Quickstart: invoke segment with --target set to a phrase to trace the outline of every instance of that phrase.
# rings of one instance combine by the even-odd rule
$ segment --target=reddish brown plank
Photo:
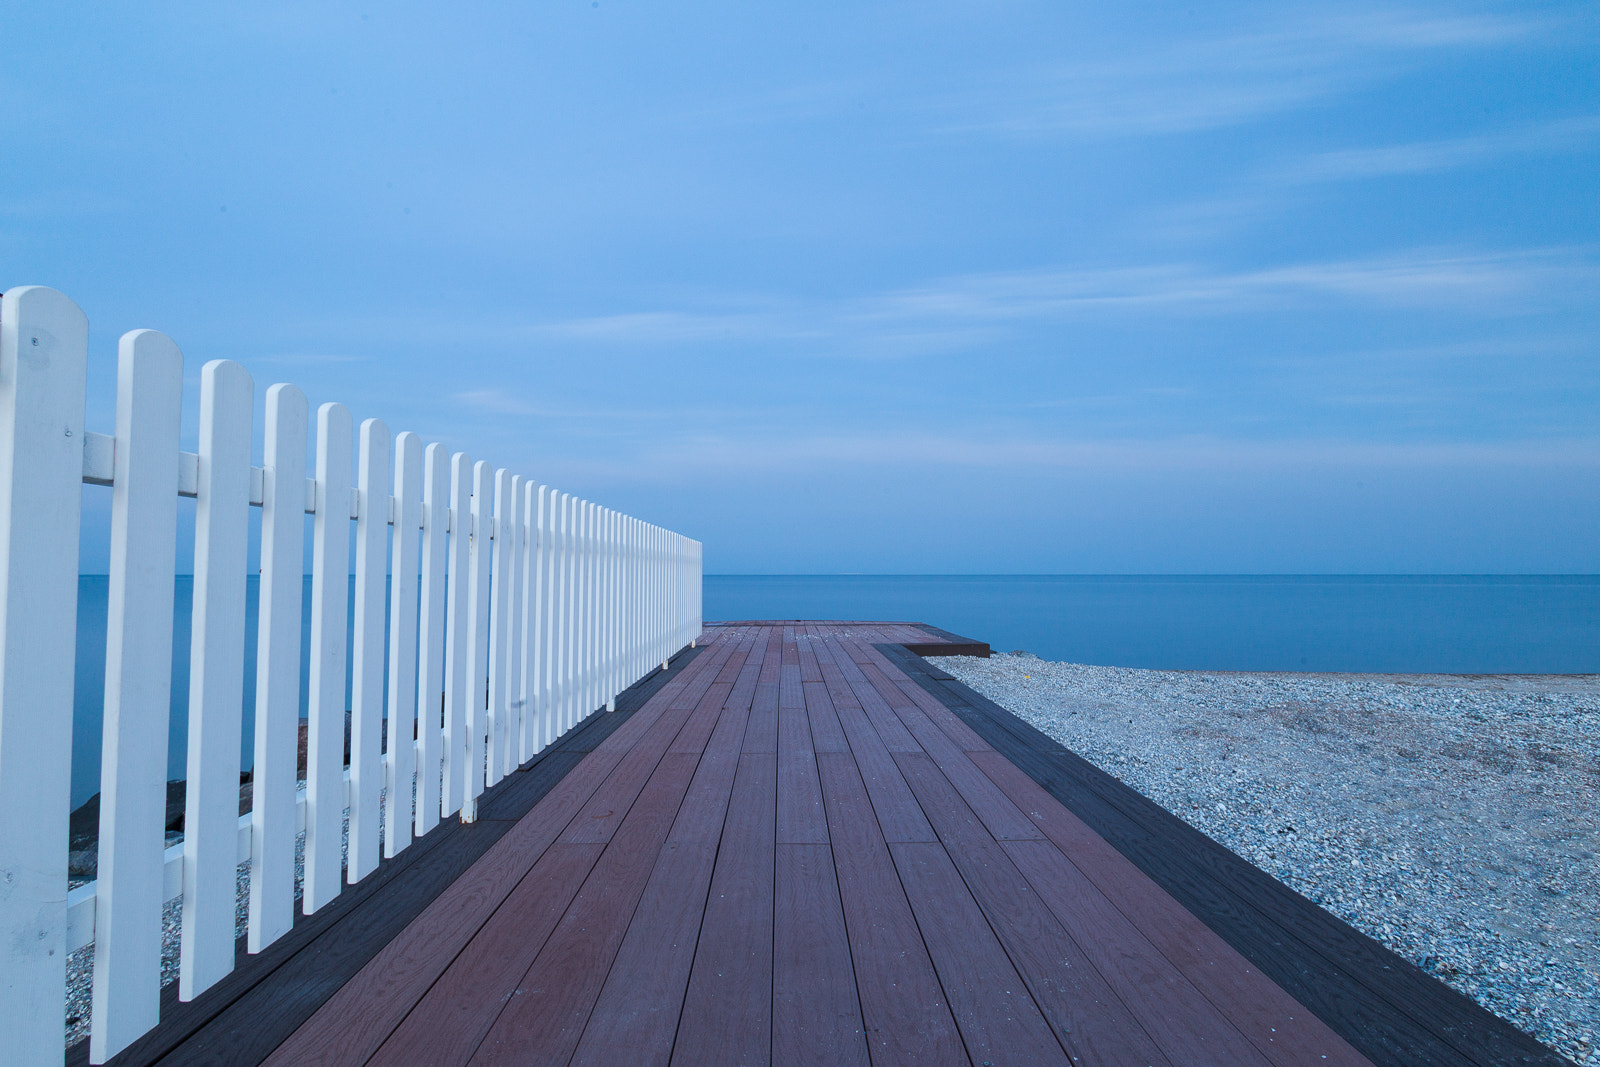
[[[893,712],[919,746],[912,754],[931,757],[982,819],[990,834],[1000,840],[1042,839],[1043,834],[1024,814],[970,759],[967,752],[961,749],[918,708],[908,701],[902,701],[900,707]],[[863,668],[875,689],[895,689],[894,684],[873,665],[869,664]]]
[[[362,1062],[375,1051],[529,871],[531,867],[608,777],[640,735],[657,721],[666,703],[660,694],[590,753],[526,816],[290,1036],[265,1062],[275,1064]]]
[[[778,734],[776,840],[780,843],[803,843],[826,844],[828,840],[826,822],[812,744],[812,736],[798,674],[799,666],[783,666],[785,678],[793,675],[793,684],[780,685]]]
[[[745,751],[776,753],[779,697],[779,684],[775,683],[757,683],[750,708],[750,717],[746,728]]]
[[[469,1062],[479,1064],[563,1063],[574,1049],[618,949],[695,768],[696,760],[689,754],[668,753],[662,761],[580,890],[515,990],[473,991],[481,1005],[493,1005],[498,997],[505,1005]]]
[[[560,839],[563,843],[602,842],[609,841],[655,770],[659,761],[687,722],[695,716],[715,718],[720,711],[719,686],[712,685],[696,707],[688,708],[677,702],[666,711],[653,729],[642,737],[572,821]]]
[[[673,1064],[761,1064],[770,1062],[773,958],[775,758],[766,752],[746,752],[740,758],[672,1057]]]
[[[843,913],[830,847],[825,844],[792,844],[779,842],[776,851],[772,1050],[775,1064],[859,1065],[867,1067],[869,1059]]]
[[[466,1063],[495,1016],[488,1006],[497,1003],[516,985],[575,896],[604,847],[600,843],[556,844],[551,846],[513,892],[367,1063],[375,1067],[426,1063],[443,1066]]]
[[[961,797],[926,756],[904,755],[896,757],[973,897],[1019,972],[1062,1045],[1082,1062],[1141,1067],[1157,1064],[1186,1065],[1196,1060],[1188,1054],[1166,1055],[1146,1031],[1144,1015],[1131,1011],[1114,987],[1103,977],[1069,929],[1028,884],[1001,846],[989,835]],[[1252,1062],[1248,1045],[1241,1067]],[[1178,1026],[1188,1021],[1178,1014]]]
[[[841,727],[825,684],[818,682],[805,682],[802,687],[812,734],[812,749],[817,752],[842,752],[848,750],[848,743]]]
[[[818,753],[818,761],[846,927],[866,1035],[874,1067],[889,1065],[966,1065],[970,1063],[876,819],[862,779],[852,758],[847,753]]]
[[[797,638],[798,652],[802,682],[819,682],[823,680],[817,660],[814,644],[818,636],[817,632],[818,628],[813,625],[806,625],[804,634]]]
[[[936,838],[874,726],[859,706],[841,705],[835,700],[835,710],[857,767],[871,799],[876,819],[887,841],[932,841]]]
[[[977,1063],[998,1061],[1033,1064],[1067,1064],[1071,1062],[978,907],[941,843],[905,842],[888,846],[968,1053]]]
[[[670,841],[662,848],[649,882],[574,1053],[572,1064],[611,1067],[618,1064],[659,1065],[669,1064],[716,855],[715,843]]]
[[[1310,1063],[1349,1067],[1370,1067],[1369,1061],[1174,900],[1016,766],[999,753],[974,753],[970,758],[1016,802],[1053,842],[1116,907],[1264,1053],[1280,1067]]]
[[[748,717],[748,707],[731,707],[724,710],[699,762],[676,821],[669,835],[669,841],[705,843],[714,846],[720,840]]]

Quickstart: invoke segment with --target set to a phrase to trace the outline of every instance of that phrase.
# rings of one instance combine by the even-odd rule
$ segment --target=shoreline
[[[939,666],[1294,889],[1585,1067],[1600,1061],[1600,891],[1591,872],[1600,864],[1600,675],[1161,671],[1052,662],[1024,653],[997,653],[992,658],[940,657]]]

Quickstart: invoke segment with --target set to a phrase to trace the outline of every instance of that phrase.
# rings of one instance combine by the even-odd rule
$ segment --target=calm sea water
[[[704,581],[707,620],[799,618],[922,621],[989,643],[1000,651],[1023,649],[1049,659],[1133,667],[1195,669],[1490,673],[1600,673],[1600,576],[712,576]],[[91,575],[80,578],[72,791],[74,807],[98,791],[108,579]],[[184,776],[192,579],[178,578],[168,777]],[[256,581],[249,580],[242,765],[249,768],[253,730]],[[304,708],[309,679],[302,668],[302,704]]]
[[[1261,671],[1512,673],[1600,673],[1600,576],[716,576],[704,579],[705,617],[712,620],[792,618],[918,621],[987,642],[999,651],[1026,650],[1047,659],[1124,667]]]

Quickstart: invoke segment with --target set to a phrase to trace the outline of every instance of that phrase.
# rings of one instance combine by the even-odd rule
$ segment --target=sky
[[[367,416],[702,540],[709,573],[1596,573],[1600,562],[1600,8],[1581,3],[1390,4],[971,2],[650,5],[632,0],[459,4],[179,3],[19,5],[5,16],[0,118],[0,285],[49,284],[75,299],[91,319],[90,428],[111,432],[116,337],[149,326],[178,341],[193,385],[205,360],[237,359],[264,388],[282,379]]]

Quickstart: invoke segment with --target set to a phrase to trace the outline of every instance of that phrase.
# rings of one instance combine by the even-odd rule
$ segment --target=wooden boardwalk
[[[1260,917],[1231,899],[1219,903],[1149,862],[1090,794],[1132,803],[1097,778],[1059,784],[1077,770],[906,649],[962,640],[905,623],[723,624],[615,715],[602,716],[486,798],[482,823],[442,828],[290,934],[269,967],[253,956],[211,1000],[172,1006],[161,1028],[114,1063],[425,1064],[990,1064],[1263,1065],[1563,1062],[1504,1024],[1486,1023],[1436,981],[1383,960],[1318,970],[1315,917]],[[1216,868],[1210,852],[1168,831],[1189,862]],[[1057,797],[1082,785],[1090,825]],[[1030,768],[1032,751],[1056,762]]]

